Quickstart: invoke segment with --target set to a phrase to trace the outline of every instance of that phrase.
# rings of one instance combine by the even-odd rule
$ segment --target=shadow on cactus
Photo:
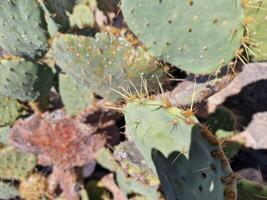
[[[138,149],[141,152],[151,168],[158,174],[163,190],[168,200],[184,200],[189,199],[193,200],[208,199],[228,200],[236,199],[236,181],[234,175],[219,143],[214,135],[210,133],[206,127],[200,124],[196,118],[192,115],[188,116],[185,112],[162,101],[149,100],[145,99],[137,100],[129,102],[125,108],[126,127],[129,134],[134,140]]]

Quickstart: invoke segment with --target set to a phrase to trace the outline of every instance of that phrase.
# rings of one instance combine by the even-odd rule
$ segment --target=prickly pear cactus
[[[0,96],[0,127],[3,126],[10,125],[14,123],[18,117],[22,114],[22,110],[23,110],[20,104],[15,100],[11,98],[1,95]]]
[[[168,102],[142,99],[134,102],[129,102],[125,108],[125,113],[126,127],[129,133],[135,141],[137,147],[143,155],[145,159],[158,175],[162,185],[165,194],[168,200],[175,200],[179,199],[184,200],[188,199],[193,200],[211,199],[224,200],[236,199],[236,191],[235,178],[219,143],[209,130],[199,123],[195,116],[186,115],[185,112],[175,107],[170,106]]]
[[[4,126],[6,127],[0,127],[0,146],[8,145],[9,136],[10,128],[9,126]]]
[[[221,108],[216,109],[208,118],[205,123],[214,134],[219,138],[223,138],[231,136],[235,135],[234,134],[234,130],[236,130],[237,122],[237,120],[233,112],[230,110],[224,107],[219,107]]]
[[[246,22],[248,27],[248,31],[249,39],[248,43],[250,46],[251,50],[249,53],[253,56],[255,61],[266,61],[267,59],[267,36],[266,32],[267,28],[267,1],[265,0],[248,0],[246,1],[245,2],[245,13],[247,18]]]
[[[33,59],[42,55],[46,52],[48,48],[47,39],[48,34],[46,30],[46,25],[43,14],[36,0],[2,0],[0,3],[0,46],[5,50],[12,54],[21,56]]]
[[[60,0],[60,1],[63,5],[67,13],[71,13],[73,9],[73,8],[75,5],[76,0]]]
[[[14,186],[9,183],[6,183],[1,181],[0,184],[0,199],[5,200],[14,199],[14,198],[19,196],[20,195],[18,189]]]
[[[139,181],[150,186],[156,187],[159,185],[159,181],[156,175],[151,168],[149,168],[142,155],[135,146],[134,142],[130,141],[124,141],[126,142],[122,142],[114,148],[114,152],[113,153],[114,157],[120,164],[120,165],[129,175],[130,176]]]
[[[73,116],[77,114],[82,110],[88,107],[92,101],[93,97],[92,93],[89,89],[78,84],[71,79],[66,75],[60,75],[59,78],[60,94],[66,110],[69,115]]]
[[[27,176],[33,170],[36,165],[36,159],[33,155],[20,152],[11,147],[5,147],[0,149],[1,164],[0,165],[0,178],[3,179],[21,179]]]
[[[93,26],[95,22],[93,10],[91,9],[90,5],[87,4],[83,2],[74,6],[73,11],[73,12],[70,16],[69,14],[70,22],[71,26],[73,27],[77,27],[81,29],[84,28],[88,27],[92,27]]]
[[[122,0],[121,8],[125,19],[128,26],[145,45],[148,50],[155,56],[161,60],[165,61],[183,70],[196,74],[206,74],[214,72],[221,66],[225,65],[234,58],[234,54],[241,47],[241,39],[245,30],[242,25],[242,21],[244,17],[243,10],[240,1],[230,0],[219,1],[205,0],[149,0],[145,1],[141,0]]]
[[[157,191],[157,187],[151,186],[149,183],[145,184],[133,177],[128,177],[123,168],[117,163],[112,154],[108,149],[104,148],[103,148],[98,151],[97,156],[97,160],[100,165],[110,170],[111,171],[116,172],[116,179],[120,188],[124,193],[125,195],[133,193],[136,193],[144,196],[148,200],[155,200],[159,199],[160,194]]]
[[[69,19],[65,10],[64,6],[61,1],[62,0],[38,0],[45,14],[45,18],[47,23],[47,28],[50,35],[53,36],[58,32],[56,31],[66,31],[69,27]]]
[[[237,186],[238,192],[238,200],[262,200],[267,198],[267,186],[265,185],[258,184],[252,181],[246,180],[244,179],[239,181]]]
[[[28,101],[37,99],[41,94],[44,95],[49,91],[53,83],[53,74],[51,69],[45,66],[44,66],[20,59],[14,59],[10,60],[0,60],[0,93],[7,96],[24,101]]]
[[[141,75],[147,81],[150,87],[154,89],[158,87],[156,76],[156,74],[159,78],[163,76],[163,71],[149,55],[142,49],[138,47],[136,48],[131,47],[131,45],[127,40],[122,37],[117,37],[103,33],[98,33],[95,38],[89,37],[69,35],[61,35],[54,40],[53,48],[53,52],[56,62],[63,71],[78,84],[88,88],[99,95],[111,100],[117,99],[120,95],[110,89],[117,89],[123,87],[126,89],[131,86],[129,78],[137,88],[140,89]]]
[[[36,173],[31,175],[26,179],[21,181],[19,188],[20,193],[22,198],[26,200],[33,200],[42,199],[42,197],[44,197],[48,190],[48,182],[46,178],[46,177]]]

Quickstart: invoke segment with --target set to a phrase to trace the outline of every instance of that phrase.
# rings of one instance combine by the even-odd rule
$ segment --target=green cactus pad
[[[60,0],[60,1],[63,5],[65,9],[68,13],[71,13],[73,9],[74,5],[75,7],[75,1],[77,0]]]
[[[214,113],[211,114],[208,118],[205,123],[214,134],[219,138],[225,138],[231,136],[233,136],[235,133],[235,129],[237,125],[237,120],[233,112],[230,110],[224,107],[223,107],[216,109]]]
[[[47,23],[47,28],[49,32],[50,35],[53,36],[59,31],[62,32],[66,31],[69,27],[69,19],[65,10],[64,6],[61,1],[62,0],[38,0],[45,14],[45,16]]]
[[[9,183],[1,182],[0,183],[0,199],[5,200],[14,199],[14,198],[19,196],[20,195],[18,189],[14,186]]]
[[[3,179],[21,179],[27,176],[33,170],[36,165],[36,159],[33,155],[20,152],[11,147],[6,147],[1,149],[0,150],[0,156],[1,160],[0,167],[0,178]]]
[[[0,3],[0,46],[5,50],[12,54],[21,56],[33,59],[42,55],[46,52],[48,48],[47,39],[48,34],[45,29],[46,25],[43,14],[36,0],[2,0]]]
[[[84,28],[88,27],[92,27],[94,25],[95,21],[93,11],[90,7],[90,5],[87,5],[83,3],[79,3],[81,4],[78,4],[73,8],[73,12],[70,16],[69,14],[70,22],[72,27],[77,27],[81,29]]]
[[[60,94],[66,110],[69,115],[73,116],[77,114],[81,111],[89,106],[92,101],[93,97],[92,92],[87,88],[82,87],[82,86],[77,84],[71,79],[66,75],[61,75],[59,76],[59,80]]]
[[[120,188],[126,195],[129,194],[135,193],[143,195],[147,200],[157,200],[160,196],[158,192],[156,187],[152,187],[148,184],[145,184],[133,178],[127,176],[127,175],[121,166],[117,163],[109,149],[103,148],[98,151],[97,156],[97,162],[102,166],[110,170],[111,171],[116,172],[116,179]]]
[[[238,200],[262,200],[267,198],[267,186],[256,183],[255,182],[243,179],[239,181],[237,186],[238,192]]]
[[[130,86],[129,78],[140,91],[140,85],[141,81],[140,74],[147,81],[150,89],[154,89],[158,87],[158,83],[156,77],[156,74],[159,78],[163,76],[163,71],[149,55],[142,49],[138,47],[134,49],[129,42],[122,37],[117,37],[103,33],[96,34],[96,38],[70,35],[61,35],[54,40],[53,51],[58,66],[71,78],[78,84],[88,88],[97,94],[110,100],[114,100],[121,96],[110,89],[112,88],[117,90],[122,86],[126,89]]]
[[[28,101],[37,99],[41,94],[43,95],[47,93],[50,89],[53,83],[53,74],[51,69],[45,66],[22,60],[18,59],[11,60],[4,60],[0,61],[0,93],[7,96],[24,101]]]
[[[136,148],[134,142],[130,141],[124,141],[126,142],[122,142],[114,148],[114,152],[113,153],[114,157],[120,164],[120,165],[129,175],[130,176],[139,181],[150,186],[156,186],[156,188],[159,184],[159,181],[157,176],[149,166],[148,166],[139,150]]]
[[[221,200],[236,199],[235,182],[232,171],[219,143],[213,135],[203,126],[199,124],[197,119],[193,116],[189,117],[184,115],[183,111],[174,107],[166,107],[165,102],[144,100],[128,103],[125,109],[126,128],[130,135],[134,140],[137,147],[143,155],[145,159],[151,167],[157,173],[162,185],[165,194],[168,200],[199,200],[214,199]]]
[[[253,52],[254,53],[250,52],[254,57],[253,59],[256,61],[267,61],[267,1],[265,0],[249,0],[245,7],[245,14],[247,18],[248,22],[248,27],[250,40],[249,41],[250,47]],[[253,53],[255,54],[257,55],[253,55]]]
[[[9,126],[4,126],[6,127],[0,127],[0,145],[8,145],[10,128]]]
[[[241,47],[241,39],[245,30],[242,25],[242,21],[244,17],[243,10],[240,1],[230,0],[219,1],[207,0],[140,0],[122,0],[121,8],[127,24],[132,31],[136,34],[150,52],[159,59],[167,62],[185,71],[196,74],[207,74],[215,72],[221,66],[225,65],[234,58],[234,53]]]
[[[20,104],[15,100],[11,98],[1,95],[0,96],[0,127],[3,126],[9,125],[13,124],[16,120],[21,114],[22,112],[22,108]]]

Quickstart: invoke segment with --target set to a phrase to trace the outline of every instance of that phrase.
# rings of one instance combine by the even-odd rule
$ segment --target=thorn
[[[121,96],[126,100],[129,100],[128,96],[125,95],[121,92],[112,88],[110,89],[115,92]]]
[[[156,78],[158,82],[160,89],[162,95],[164,96],[164,91],[162,85],[159,80],[158,76],[156,74]]]
[[[140,100],[141,98],[141,96],[139,92],[133,83],[129,78],[128,80],[131,84],[136,92],[139,98]]]

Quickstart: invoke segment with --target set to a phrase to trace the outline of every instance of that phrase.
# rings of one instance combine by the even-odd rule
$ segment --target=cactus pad
[[[42,199],[46,192],[47,194],[48,186],[47,178],[39,174],[32,174],[26,179],[21,182],[19,188],[20,193],[22,198],[28,200],[33,200]]]
[[[219,138],[223,138],[227,137],[232,136],[234,135],[237,124],[237,120],[233,112],[225,107],[219,107],[221,108],[217,108],[208,118],[205,123],[214,134]]]
[[[234,58],[234,53],[241,47],[241,39],[245,30],[242,25],[242,21],[244,17],[243,10],[240,1],[230,0],[219,1],[205,0],[149,0],[145,1],[141,0],[122,0],[122,9],[126,22],[129,27],[144,44],[151,53],[159,59],[167,62],[183,70],[196,74],[205,74],[215,72],[221,66],[225,65]]]
[[[58,32],[56,31],[66,31],[69,26],[69,20],[67,14],[66,14],[64,6],[60,0],[38,0],[45,14],[45,18],[47,22],[47,28],[50,35],[53,36]]]
[[[147,81],[151,88],[155,89],[158,85],[155,75],[162,78],[163,71],[149,55],[142,48],[133,48],[129,42],[122,37],[117,38],[111,35],[110,36],[104,33],[96,34],[96,38],[70,35],[61,35],[55,39],[53,46],[53,53],[56,59],[56,62],[63,71],[78,84],[88,88],[99,95],[106,98],[113,100],[120,96],[109,88],[117,89],[123,87],[127,89],[130,84],[128,80],[129,79],[139,88],[141,80],[140,73]]]
[[[168,200],[182,200],[189,199],[193,200],[212,199],[223,200],[236,199],[235,180],[229,164],[225,156],[219,143],[213,135],[203,126],[199,124],[197,119],[193,116],[186,116],[182,110],[170,106],[166,106],[164,102],[152,100],[144,100],[128,103],[125,109],[126,128],[135,141],[137,147],[143,155],[145,159],[148,163],[157,173],[161,182],[163,189]]]
[[[0,127],[3,126],[9,125],[13,124],[18,117],[19,117],[22,111],[22,108],[19,103],[15,100],[11,98],[1,95],[0,96]]]
[[[262,185],[255,182],[243,179],[239,181],[237,186],[238,192],[238,200],[259,200],[266,199],[267,197],[267,187],[266,185]]]
[[[6,127],[0,127],[0,145],[5,146],[3,145],[8,145],[9,136],[10,128],[9,126],[4,126]]]
[[[69,115],[73,116],[77,114],[81,111],[89,106],[93,98],[92,92],[89,89],[77,84],[71,79],[68,76],[64,75],[60,75],[59,78],[60,94],[66,110]]]
[[[77,27],[81,29],[84,28],[88,27],[92,27],[93,26],[95,22],[93,10],[91,9],[90,5],[89,5],[82,3],[78,3],[73,9],[73,13],[69,16],[71,25],[73,27]]]
[[[267,61],[267,33],[266,35],[267,27],[267,1],[265,0],[248,0],[245,7],[246,7],[245,12],[246,16],[248,20],[248,26],[250,41],[249,40],[250,47],[254,54],[254,60],[257,61]]]
[[[50,89],[53,83],[53,74],[51,69],[45,66],[39,65],[40,64],[35,64],[31,62],[18,59],[11,60],[4,60],[0,61],[0,92],[4,95],[18,99],[22,101],[28,101],[37,99],[41,94],[43,95],[47,93]]]
[[[14,198],[19,196],[20,195],[19,192],[16,187],[10,184],[11,183],[6,183],[1,181],[0,184],[0,199],[5,200],[14,199]]]
[[[97,160],[100,165],[110,170],[111,171],[116,172],[116,179],[118,184],[120,188],[126,195],[129,194],[135,193],[143,195],[145,199],[150,200],[156,200],[158,199],[160,195],[157,191],[157,187],[154,187],[149,184],[145,184],[137,180],[137,177],[128,177],[127,174],[121,166],[117,163],[109,149],[103,148],[98,151],[97,156]]]
[[[33,59],[40,56],[47,51],[48,46],[47,43],[47,37],[48,33],[45,29],[46,26],[43,14],[36,0],[2,0],[0,3],[0,46],[5,50],[13,54]]]
[[[0,166],[0,178],[3,179],[21,179],[27,176],[33,170],[36,165],[36,157],[30,154],[26,154],[18,151],[11,147],[6,147],[1,149],[0,150],[1,163]]]

